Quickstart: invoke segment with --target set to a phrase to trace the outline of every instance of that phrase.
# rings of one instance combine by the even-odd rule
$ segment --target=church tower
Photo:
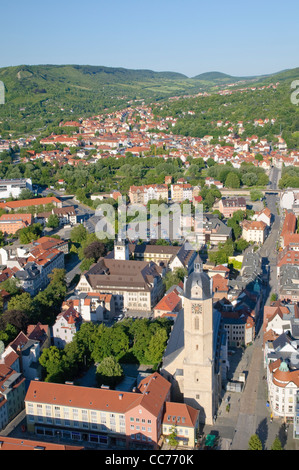
[[[119,238],[115,240],[114,245],[114,259],[119,260],[129,260],[129,248],[127,239],[123,239]]]
[[[184,387],[183,395],[186,403],[200,410],[200,421],[206,424],[213,424],[213,417],[215,413],[215,385],[214,359],[213,342],[213,312],[212,289],[212,281],[207,274],[203,272],[201,259],[198,254],[194,263],[194,271],[185,279],[184,288],[184,359],[183,363]]]

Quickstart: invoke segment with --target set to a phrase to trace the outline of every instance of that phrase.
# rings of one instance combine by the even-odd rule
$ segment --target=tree
[[[96,260],[96,261],[106,253],[106,247],[104,243],[98,241],[94,241],[84,248],[84,256],[87,258],[92,258]]]
[[[227,176],[225,182],[225,187],[229,188],[238,189],[240,186],[240,179],[236,172],[229,172]]]
[[[25,227],[18,232],[19,238],[20,243],[26,244],[30,243],[34,240],[38,239],[41,236],[43,229],[42,225],[39,222],[28,227]]]
[[[254,189],[250,191],[250,197],[251,201],[254,201],[261,200],[263,196],[263,193],[261,191]]]
[[[72,229],[70,236],[70,238],[72,242],[81,244],[83,240],[85,240],[87,235],[87,231],[85,227],[81,224]]]
[[[46,374],[45,381],[48,382],[64,382],[63,359],[63,351],[60,351],[56,346],[52,346],[49,348],[44,349],[39,359],[40,364],[45,370]]]
[[[100,386],[104,384],[114,388],[123,378],[123,370],[119,363],[118,363],[114,357],[109,356],[109,357],[104,358],[98,366],[96,372],[96,376],[98,385]]]
[[[166,274],[163,280],[165,287],[166,291],[171,287],[174,285],[178,285],[182,280],[183,282],[185,275],[186,277],[187,271],[183,268],[177,268],[172,272],[170,271],[166,273]]]
[[[6,329],[8,324],[9,324],[18,329],[19,333],[21,331],[26,331],[27,327],[29,323],[27,315],[24,312],[15,310],[7,310],[1,315],[0,322],[0,327],[1,331]]]
[[[280,440],[277,435],[275,439],[273,442],[272,447],[271,445],[271,450],[283,450],[283,448]]]
[[[51,214],[48,219],[46,226],[49,228],[54,228],[52,229],[59,227],[59,222],[60,224],[59,217],[55,214]]]
[[[8,310],[15,310],[20,311],[24,313],[28,316],[30,317],[30,316],[34,311],[34,305],[33,300],[31,296],[28,292],[24,292],[24,293],[14,296],[8,303]]]
[[[249,442],[249,450],[263,450],[262,443],[258,435],[256,434],[254,434],[250,437]]]
[[[149,344],[148,349],[146,352],[146,357],[149,362],[153,364],[157,364],[161,361],[163,353],[166,347],[168,337],[167,333],[165,329],[160,329],[156,331],[156,332],[151,338]]]

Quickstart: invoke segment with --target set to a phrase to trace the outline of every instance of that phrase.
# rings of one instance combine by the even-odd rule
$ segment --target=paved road
[[[299,448],[299,444],[292,436],[292,426],[286,434],[282,419],[275,419],[270,423],[270,410],[267,406],[267,384],[265,378],[266,373],[263,362],[263,333],[261,329],[253,345],[247,347],[243,354],[240,348],[235,355],[230,357],[231,368],[233,372],[229,380],[238,380],[240,372],[245,372],[246,382],[243,392],[226,392],[223,397],[214,426],[204,426],[204,434],[216,429],[221,437],[222,449],[243,450],[248,449],[248,443],[251,435],[258,433],[265,450],[271,449],[275,436],[279,437],[285,449],[292,450]],[[276,272],[277,254],[276,246],[280,230],[281,219],[277,209],[280,199],[274,194],[266,195],[266,203],[274,217],[271,232],[259,251],[265,262],[269,265],[270,273],[269,283],[263,288],[263,304],[269,304],[272,292],[278,293]],[[272,169],[270,176],[271,180],[269,185],[270,189],[276,189],[280,176],[280,170]],[[231,405],[229,412],[225,411],[228,399]],[[259,325],[261,325],[263,310],[262,306]]]

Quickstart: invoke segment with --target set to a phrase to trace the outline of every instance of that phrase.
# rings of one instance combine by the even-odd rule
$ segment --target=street
[[[239,380],[240,373],[245,373],[246,379],[245,389],[241,392],[225,392],[220,405],[214,426],[204,426],[203,433],[208,434],[211,430],[218,431],[220,436],[221,448],[235,450],[247,450],[250,437],[256,433],[260,437],[264,450],[270,450],[276,436],[279,437],[284,449],[295,450],[299,445],[292,436],[292,429],[287,433],[282,419],[270,420],[270,409],[267,405],[267,391],[266,372],[263,362],[263,338],[262,325],[264,305],[269,304],[271,295],[278,292],[278,284],[276,268],[277,258],[277,242],[279,237],[281,220],[278,210],[279,204],[279,196],[272,193],[265,195],[266,205],[273,215],[273,220],[270,233],[264,243],[259,250],[264,265],[269,271],[269,283],[263,287],[263,300],[259,320],[257,324],[257,335],[254,343],[243,351],[240,347],[234,356],[230,356],[230,366],[233,374],[230,380]],[[276,189],[280,176],[280,170],[273,168],[270,173],[269,189]],[[230,403],[230,411],[226,410],[227,403]]]

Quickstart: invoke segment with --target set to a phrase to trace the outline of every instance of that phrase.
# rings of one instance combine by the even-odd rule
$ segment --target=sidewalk
[[[258,434],[262,442],[264,450],[270,450],[276,436],[278,436],[285,450],[299,450],[299,441],[293,438],[293,424],[289,425],[287,433],[282,419],[277,418],[270,421],[271,410],[267,406],[267,384],[265,379],[263,378],[266,372],[263,366],[262,342],[260,337],[252,346],[247,347],[235,369],[231,380],[238,380],[240,372],[245,372],[246,376],[246,383],[243,392],[225,392],[221,403],[219,407],[216,420],[214,426],[204,426],[203,431],[206,436],[211,431],[219,431],[221,450],[247,450],[249,440],[252,434]],[[229,412],[225,409],[229,402],[230,408]],[[240,359],[240,354],[237,355],[236,360]]]

